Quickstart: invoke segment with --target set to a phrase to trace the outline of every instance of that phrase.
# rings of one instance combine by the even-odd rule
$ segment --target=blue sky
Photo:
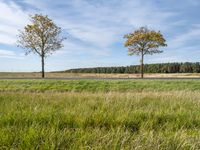
[[[112,0],[27,0],[0,0],[0,71],[41,71],[40,58],[36,55],[24,56],[24,50],[17,47],[16,44],[18,29],[22,29],[29,21],[28,17],[30,14],[41,13],[48,16],[55,21],[55,23],[63,29],[65,35],[68,39],[64,43],[65,47],[58,51],[46,60],[46,71],[63,70],[71,68],[87,67],[106,66],[122,66],[138,64],[139,62],[139,56],[127,56],[127,49],[123,47],[124,40],[123,35],[133,31],[141,26],[146,26],[152,29],[159,30],[162,32],[167,41],[168,47],[163,49],[164,53],[158,55],[148,56],[145,57],[145,63],[183,62],[187,61],[192,62],[200,61],[200,0]]]

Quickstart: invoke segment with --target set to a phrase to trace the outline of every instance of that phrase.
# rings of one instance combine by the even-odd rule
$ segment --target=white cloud
[[[96,57],[97,56],[109,56],[111,55],[111,51],[109,49],[105,48],[100,48],[93,46],[95,47],[89,46],[89,47],[86,45],[81,45],[78,43],[71,41],[65,41],[64,43],[65,47],[60,50],[56,51],[55,55],[59,56],[60,55],[91,55],[91,54]]]
[[[0,56],[14,56],[16,54],[12,51],[6,50],[0,50]]]
[[[17,55],[16,52],[8,50],[4,50],[0,49],[0,57],[3,58],[10,58],[14,59],[12,58],[17,59],[22,59],[23,58],[21,54]]]
[[[54,1],[46,0],[45,2],[34,0],[23,0],[27,3],[39,9],[43,13],[48,14],[55,19],[58,24],[68,32],[72,37],[77,39],[88,45],[88,48],[84,49],[86,50],[90,47],[95,48],[101,50],[105,49],[109,49],[112,45],[118,42],[123,40],[123,35],[129,32],[137,27],[146,25],[160,30],[164,30],[169,27],[166,23],[167,19],[174,15],[174,13],[162,11],[154,5],[154,3],[147,1],[144,2],[139,0],[131,1],[124,0],[118,1],[92,1],[84,0],[62,1]],[[58,9],[54,8],[58,6]]]
[[[23,2],[36,8],[40,11],[37,12],[47,14],[54,18],[59,25],[67,31],[70,35],[79,40],[85,43],[90,47],[96,47],[96,49],[107,49],[115,43],[122,40],[123,35],[133,29],[137,27],[146,25],[152,27],[158,27],[158,29],[164,29],[168,26],[164,24],[168,18],[175,14],[159,10],[153,3],[148,1],[142,2],[138,0],[132,1],[125,1],[127,0],[104,2],[106,1],[93,1],[95,2],[84,0],[62,1],[54,1],[48,0],[44,1],[32,0],[23,0]],[[0,30],[1,36],[0,43],[13,44],[16,39],[17,30],[23,27],[27,23],[29,11],[25,11],[20,7],[13,1],[8,2],[10,3],[0,2],[0,10],[6,14],[0,13],[0,20],[4,22],[0,26]]]
[[[194,41],[195,40],[200,40],[200,27],[197,25],[195,25],[195,26],[184,33],[179,34],[172,38],[168,43],[169,43],[168,45],[172,50],[172,48],[174,49],[178,49],[178,48],[180,49],[185,47],[186,46],[188,47],[187,45],[191,45],[189,43]],[[199,42],[198,42],[194,45],[199,45]],[[190,47],[192,46],[189,46],[189,48]]]
[[[11,1],[10,1],[7,3],[3,2],[5,1],[0,1],[0,23],[1,21],[0,28],[0,43],[2,44],[6,44],[11,45],[15,43],[16,41],[16,36],[18,32],[18,29],[22,28],[27,22],[28,20],[28,16],[27,12],[24,12],[18,5]]]

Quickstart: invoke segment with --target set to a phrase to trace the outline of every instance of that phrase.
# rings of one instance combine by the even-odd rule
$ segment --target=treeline
[[[144,72],[147,73],[200,73],[200,64],[199,62],[193,63],[188,62],[184,63],[174,63],[150,64],[145,64]],[[82,68],[66,70],[65,72],[72,73],[116,73],[123,74],[128,73],[126,74],[136,73],[140,73],[140,65],[132,65],[134,66],[130,66],[122,67],[124,66],[118,67],[104,67],[86,68]]]

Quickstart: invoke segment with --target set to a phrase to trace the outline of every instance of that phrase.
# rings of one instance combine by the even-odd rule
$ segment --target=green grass
[[[14,80],[12,81],[0,81],[0,149],[95,149],[167,149],[200,149],[200,92],[200,81],[195,80],[179,81],[178,80],[172,81],[143,80],[125,81],[58,81],[38,80],[30,81]]]
[[[200,89],[200,80],[173,80],[175,81],[167,80],[133,80],[111,81],[107,80],[103,81],[93,80],[76,80],[72,81],[60,80],[0,80],[0,91],[3,92],[12,92],[22,91],[25,92],[25,91],[32,92],[44,92],[48,91],[67,92],[111,92],[109,91],[118,92],[130,92],[134,91],[138,92],[145,91],[178,91],[183,90],[188,91],[199,91]]]

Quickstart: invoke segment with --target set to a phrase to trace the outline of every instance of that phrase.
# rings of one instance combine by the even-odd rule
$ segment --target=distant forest
[[[145,64],[144,72],[147,73],[200,73],[200,62],[193,63],[189,62],[184,62],[186,63],[165,63],[149,64]],[[124,66],[118,67],[102,67],[88,68],[84,68],[72,69],[64,71],[64,72],[73,73],[116,73],[123,74],[140,73],[140,65],[131,65],[133,66],[129,66],[123,67]]]

